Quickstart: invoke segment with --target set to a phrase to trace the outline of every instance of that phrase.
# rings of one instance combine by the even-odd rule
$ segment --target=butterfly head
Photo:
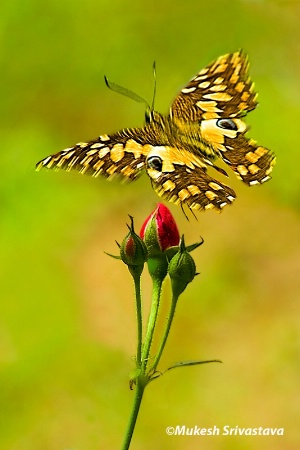
[[[154,122],[159,123],[161,122],[161,114],[155,111],[151,108],[148,106],[146,109],[145,116],[145,120],[146,124],[149,124]]]

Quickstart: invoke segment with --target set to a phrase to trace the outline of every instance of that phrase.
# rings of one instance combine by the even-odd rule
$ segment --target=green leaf
[[[200,360],[183,361],[174,363],[174,364],[166,369],[165,372],[172,369],[182,367],[198,365],[203,364],[215,362],[223,363],[221,362],[223,361],[215,359],[213,360],[208,360],[198,361]]]

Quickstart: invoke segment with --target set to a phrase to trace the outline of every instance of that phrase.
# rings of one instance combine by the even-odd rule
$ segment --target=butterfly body
[[[225,171],[214,164],[217,158],[223,160],[241,180],[250,185],[262,183],[270,178],[270,173],[275,162],[275,158],[271,152],[265,148],[257,145],[255,141],[246,138],[247,126],[241,118],[256,106],[256,95],[248,75],[248,62],[242,51],[219,58],[197,74],[175,99],[167,116],[154,111],[149,111],[146,116],[146,125],[141,128],[127,128],[110,135],[102,135],[92,141],[79,143],[72,147],[47,157],[37,164],[37,170],[43,167],[78,171],[96,177],[100,175],[111,178],[117,175],[127,180],[134,180],[145,170],[151,180],[154,190],[162,197],[177,204],[186,204],[189,208],[197,210],[215,209],[220,210],[235,199],[235,192],[225,184],[212,177],[206,170],[210,167],[227,176]]]

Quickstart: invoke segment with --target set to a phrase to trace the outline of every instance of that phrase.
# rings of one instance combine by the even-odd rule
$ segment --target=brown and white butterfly
[[[226,175],[225,171],[214,164],[217,157],[225,162],[243,182],[249,185],[259,184],[268,180],[275,161],[274,155],[267,149],[258,145],[254,140],[244,137],[248,127],[240,118],[257,106],[253,84],[248,75],[248,63],[243,51],[234,53],[222,56],[200,71],[177,96],[171,106],[169,115],[162,115],[155,111],[149,110],[145,127],[124,129],[110,135],[102,135],[92,141],[79,143],[72,147],[45,158],[37,164],[37,170],[43,167],[50,169],[76,170],[83,174],[88,174],[94,177],[101,175],[110,178],[118,175],[128,180],[134,180],[145,170],[151,180],[154,189],[158,195],[176,204],[185,205],[194,210],[221,209],[235,199],[235,193],[231,188],[210,176],[206,170],[210,167]]]

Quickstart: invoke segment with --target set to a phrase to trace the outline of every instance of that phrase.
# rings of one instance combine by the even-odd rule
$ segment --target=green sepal
[[[165,249],[165,254],[166,254],[169,261],[171,260],[180,249],[180,245],[176,246],[169,247],[166,251]],[[198,242],[185,247],[185,250],[190,253],[191,252],[200,246],[204,243],[204,241],[201,237],[201,242]]]
[[[148,256],[151,257],[156,257],[164,254],[160,246],[156,221],[154,216],[153,216],[148,224],[146,232],[143,238],[143,240],[146,246],[148,252]]]
[[[186,247],[186,251],[190,252],[194,250],[200,246],[204,243],[204,240],[201,236],[202,241],[201,239],[201,242],[195,243],[190,245]]]
[[[104,251],[105,254],[115,259],[120,260],[121,260],[121,257],[116,255],[113,255],[109,253]]]

